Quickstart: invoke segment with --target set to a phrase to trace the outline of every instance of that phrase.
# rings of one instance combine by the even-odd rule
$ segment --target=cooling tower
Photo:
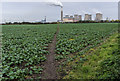
[[[85,14],[85,19],[83,20],[92,20],[92,15],[88,14]]]
[[[82,15],[79,15],[79,20],[82,20]]]
[[[92,20],[92,15],[89,15],[89,20]]]
[[[85,16],[84,20],[89,20],[89,14],[85,14]]]
[[[96,19],[94,20],[99,21],[103,20],[102,19],[102,14],[100,13],[96,13]]]

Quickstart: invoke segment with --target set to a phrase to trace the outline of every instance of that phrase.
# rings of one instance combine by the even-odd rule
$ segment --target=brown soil
[[[42,74],[42,79],[57,79],[57,70],[56,72],[57,68],[56,70],[57,67],[55,59],[55,53],[56,55],[55,50],[56,46],[57,38],[56,38],[59,31],[59,26],[57,29],[57,32],[56,32],[52,41],[52,43],[50,43],[48,48],[49,54],[48,56],[47,54],[47,59],[44,65],[44,70]]]

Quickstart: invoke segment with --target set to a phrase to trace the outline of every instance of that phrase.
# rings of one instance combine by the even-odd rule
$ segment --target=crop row
[[[3,79],[22,79],[41,78],[40,75],[43,69],[42,69],[41,65],[46,59],[46,55],[49,54],[48,50],[48,45],[51,41],[53,38],[56,31],[56,27],[54,26],[52,26],[52,28],[48,26],[49,27],[42,25],[44,26],[34,25],[36,26],[28,25],[23,25],[19,26],[15,25],[6,25],[8,26],[3,26],[3,33],[2,38],[3,36],[3,41],[2,61],[2,69],[3,69],[2,73]]]
[[[41,78],[41,74],[44,68],[41,67],[44,62],[47,58],[45,56],[49,54],[48,47],[52,40],[57,30],[57,27],[58,25],[53,25],[49,24],[51,25],[5,25],[3,26],[2,45],[3,45],[2,49],[2,73],[3,79],[24,79]],[[85,54],[84,53],[88,50],[82,50],[86,48],[89,49],[99,44],[105,39],[108,37],[117,30],[117,24],[59,24],[59,33],[57,35],[57,39],[56,48],[55,53],[56,51],[55,59],[59,61],[59,60],[63,59],[68,58],[68,62],[70,60],[74,60],[77,56],[73,54],[77,52],[81,53],[77,55]],[[72,54],[74,57],[72,58],[67,57]]]
[[[71,24],[71,26],[67,24],[63,24],[60,28],[59,35],[58,33],[57,39],[58,41],[56,47],[56,51],[57,55],[56,56],[56,60],[65,59],[63,58],[68,58],[68,55],[73,54],[77,52],[79,52],[84,49],[89,47],[93,47],[99,44],[104,40],[102,39],[106,39],[108,37],[117,30],[118,25],[116,24]]]

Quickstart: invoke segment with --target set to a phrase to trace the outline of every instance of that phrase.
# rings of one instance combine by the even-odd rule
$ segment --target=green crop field
[[[116,23],[101,23],[97,24],[89,23],[87,24],[52,24],[32,25],[3,25],[2,30],[3,34],[2,35],[2,50],[3,48],[2,55],[2,76],[4,80],[7,79],[43,79],[44,76],[45,78],[45,72],[46,74],[46,75],[50,76],[48,71],[46,70],[50,67],[57,70],[56,71],[52,73],[58,74],[56,78],[62,78],[67,75],[68,75],[67,70],[71,70],[70,69],[66,67],[70,64],[68,63],[74,62],[77,57],[82,62],[87,60],[84,58],[80,58],[82,56],[86,53],[91,49],[96,47],[100,45],[111,36],[117,33],[118,28],[118,24]],[[52,64],[52,62],[55,66],[54,68]],[[50,54],[52,54],[52,57],[50,57]],[[85,79],[89,79],[88,77]]]

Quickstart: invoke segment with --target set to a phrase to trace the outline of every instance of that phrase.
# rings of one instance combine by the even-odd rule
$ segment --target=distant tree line
[[[44,23],[40,22],[12,22],[14,23],[10,22],[7,22],[1,25],[16,25],[29,24],[52,24],[65,23],[120,23],[120,20],[110,20],[112,21],[107,20],[95,21],[91,20],[87,21],[81,21],[83,20],[76,22],[48,22]]]
[[[77,22],[63,22],[66,23],[120,23],[120,20],[110,20],[112,21],[106,20],[96,21],[90,20],[86,21],[88,20],[84,21],[81,20]]]
[[[57,24],[57,22],[48,22],[44,23],[38,22],[12,22],[14,23],[10,22],[7,22],[1,25],[16,25],[29,24]]]

